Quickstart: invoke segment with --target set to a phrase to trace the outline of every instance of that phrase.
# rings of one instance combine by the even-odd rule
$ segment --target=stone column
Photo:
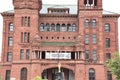
[[[85,60],[85,55],[83,51],[81,53],[81,59],[84,60]]]

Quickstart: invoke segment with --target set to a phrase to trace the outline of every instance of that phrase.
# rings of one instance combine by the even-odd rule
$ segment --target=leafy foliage
[[[108,67],[111,72],[115,75],[116,79],[116,80],[120,80],[120,57],[118,52],[117,54],[115,54],[114,58],[107,61],[105,65],[107,66],[105,67]]]
[[[41,77],[37,76],[36,78],[35,76],[35,80],[42,80]]]

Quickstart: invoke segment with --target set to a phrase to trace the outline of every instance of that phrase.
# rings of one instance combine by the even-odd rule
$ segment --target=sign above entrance
[[[64,53],[65,52],[59,53],[55,53],[51,52],[50,54],[50,52],[46,52],[46,59],[71,59],[71,53],[66,53],[68,52]]]

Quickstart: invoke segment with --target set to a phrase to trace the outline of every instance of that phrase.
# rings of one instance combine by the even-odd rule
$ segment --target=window
[[[89,56],[90,52],[91,51],[87,50],[85,52],[85,59],[88,60],[89,60]]]
[[[97,39],[95,34],[92,35],[93,40],[93,44],[96,44],[97,43]]]
[[[66,25],[64,24],[62,24],[62,28],[61,29],[63,32],[66,31]]]
[[[110,71],[107,71],[107,80],[112,80],[112,75]]]
[[[56,27],[56,31],[59,32],[60,32],[60,24],[57,24]]]
[[[72,31],[72,27],[71,24],[67,24],[67,30],[68,32]]]
[[[9,31],[13,31],[14,30],[14,26],[13,23],[10,23],[9,26]]]
[[[25,40],[22,42],[26,43],[29,43],[30,41],[30,33],[24,32],[24,36],[22,32],[21,34],[21,37],[25,37],[24,38],[20,38]]]
[[[50,26],[47,22],[46,27],[46,31],[48,31],[49,33],[50,29]]]
[[[51,24],[51,31],[54,32],[55,30],[55,24]]]
[[[10,80],[10,76],[11,72],[10,70],[6,70],[6,79],[4,80]]]
[[[85,44],[89,44],[89,35],[87,33],[85,36]]]
[[[26,17],[22,17],[22,26],[26,26],[29,27],[30,25],[30,17],[24,16]]]
[[[21,78],[20,76],[21,79],[19,80],[27,80],[27,69],[26,68],[22,68],[21,71]]]
[[[30,57],[30,50],[28,48],[26,51],[26,59],[29,59]]]
[[[85,27],[88,28],[89,26],[89,20],[87,18],[85,21]]]
[[[13,38],[12,37],[8,37],[8,46],[13,46]]]
[[[76,24],[73,24],[72,27],[72,31],[75,32],[76,32]]]
[[[97,6],[97,0],[84,0],[84,5],[87,6]]]
[[[106,48],[110,48],[110,38],[106,38]]]
[[[12,60],[12,54],[13,53],[9,52],[7,54],[7,62],[11,62]]]
[[[95,50],[93,50],[93,60],[96,61],[97,59],[97,51]]]
[[[44,31],[44,24],[42,22],[40,25],[40,31]]]
[[[110,24],[105,24],[105,32],[110,32]]]
[[[106,53],[106,60],[112,59],[111,58],[111,54],[110,53]]]
[[[20,52],[20,59],[21,61],[24,57],[24,49],[21,49]]]
[[[24,42],[27,42],[27,33],[25,31],[24,36]]]
[[[89,69],[89,80],[95,80],[95,70],[93,69]]]
[[[92,27],[95,28],[96,28],[96,20],[94,18],[92,21]]]

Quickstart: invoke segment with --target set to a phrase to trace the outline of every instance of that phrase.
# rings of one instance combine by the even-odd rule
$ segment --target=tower
[[[103,50],[104,50],[103,48],[104,40],[102,40],[104,37],[104,35],[102,31],[103,30],[102,23],[103,10],[102,9],[102,0],[78,0],[78,20],[79,18],[78,22],[79,20],[78,24],[82,26],[79,26],[79,35],[80,33],[83,38],[83,39],[87,39],[83,42],[85,42],[85,50],[87,50],[91,52],[95,50],[97,50],[98,54],[99,55],[100,55],[99,59],[97,59],[101,62],[103,62],[104,57],[103,54],[104,56]],[[97,40],[97,44],[96,42],[88,43],[94,39],[94,36]],[[92,56],[92,54],[89,55]],[[98,36],[100,37],[97,37]]]

